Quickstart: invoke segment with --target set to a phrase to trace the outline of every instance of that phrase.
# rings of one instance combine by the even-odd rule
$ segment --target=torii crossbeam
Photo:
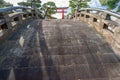
[[[67,12],[68,7],[57,7],[56,9],[56,13],[62,13],[62,19],[64,19],[64,13],[68,13]]]

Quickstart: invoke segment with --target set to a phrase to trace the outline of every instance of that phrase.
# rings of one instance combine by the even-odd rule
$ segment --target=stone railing
[[[31,8],[21,7],[10,7],[8,8],[4,8],[0,9],[0,43],[1,43],[12,33],[16,30],[16,28],[20,27],[20,25],[24,24],[26,22],[31,19],[41,18],[41,17],[40,13],[36,12],[38,11]]]
[[[120,15],[106,10],[97,9],[85,8],[87,9],[82,9],[74,15],[73,14],[72,19],[79,20],[80,20],[95,28],[99,33],[101,33],[112,46],[115,50],[116,52],[117,50],[119,54],[120,50]]]

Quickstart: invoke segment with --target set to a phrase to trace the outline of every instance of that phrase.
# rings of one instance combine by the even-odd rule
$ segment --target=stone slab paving
[[[120,67],[119,60],[120,60],[114,53],[112,49],[108,43],[105,40],[96,30],[92,28],[87,26],[88,25],[84,23],[79,21],[63,20],[34,20],[29,23],[24,25],[15,32],[1,45],[0,46],[0,80],[120,80]]]

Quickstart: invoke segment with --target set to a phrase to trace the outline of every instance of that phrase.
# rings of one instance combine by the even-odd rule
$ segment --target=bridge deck
[[[20,28],[10,37],[8,39],[5,43],[0,46],[0,80],[120,80],[120,67],[119,60],[115,55],[113,51],[109,45],[102,36],[93,29],[89,27],[85,24],[79,21],[59,20],[34,20]]]

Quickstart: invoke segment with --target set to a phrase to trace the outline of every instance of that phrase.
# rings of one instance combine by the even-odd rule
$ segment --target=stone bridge
[[[0,80],[120,80],[120,25],[119,23],[120,15],[108,11],[97,9],[82,9],[77,13],[71,17],[71,19],[58,20],[56,19],[50,20],[52,19],[41,19],[41,17],[40,13],[36,10],[30,8],[18,7],[14,7],[12,8],[6,8],[1,10],[0,13]]]

